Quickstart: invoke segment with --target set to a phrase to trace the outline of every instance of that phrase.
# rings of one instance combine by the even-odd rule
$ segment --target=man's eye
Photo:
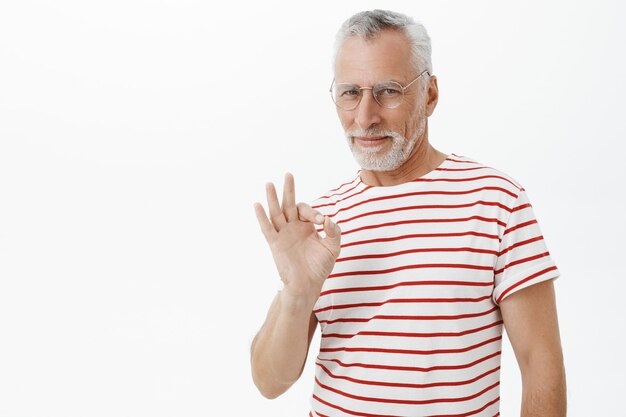
[[[393,96],[401,94],[402,93],[398,90],[394,88],[386,87],[388,88],[383,88],[378,91],[379,96],[380,95],[389,96]]]
[[[348,89],[340,92],[340,96],[349,97],[359,96],[360,90],[356,89]]]

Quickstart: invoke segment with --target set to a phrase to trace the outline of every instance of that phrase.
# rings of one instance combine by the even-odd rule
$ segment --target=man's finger
[[[276,190],[273,183],[269,182],[266,186],[266,191],[269,211],[269,215],[274,228],[278,231],[286,224],[286,220],[280,207],[278,199]]]
[[[256,202],[254,205],[255,213],[260,226],[262,232],[266,240],[269,242],[274,238],[276,231],[267,216],[263,207],[260,203]]]
[[[301,221],[305,221],[310,222],[321,225],[324,221],[324,216],[318,211],[314,209],[309,205],[301,202],[297,204],[297,208],[298,216]]]
[[[287,221],[294,221],[297,217],[297,210],[295,200],[295,183],[293,175],[289,173],[286,173],[285,178],[283,190],[283,194],[282,209],[284,215]]]
[[[322,239],[322,243],[336,256],[338,256],[340,252],[341,244],[341,231],[338,225],[331,220],[329,216],[325,216],[324,225],[323,223],[324,230],[326,237]]]

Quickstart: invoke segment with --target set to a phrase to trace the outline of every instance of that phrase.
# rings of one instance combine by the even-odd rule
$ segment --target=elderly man
[[[432,74],[430,41],[424,27],[403,14],[377,10],[358,14],[345,21],[336,38],[335,79],[330,90],[349,145],[361,168],[355,178],[331,190],[311,205],[295,202],[294,177],[286,175],[281,203],[272,184],[267,184],[268,216],[261,204],[254,204],[257,217],[285,287],[277,295],[251,348],[252,376],[262,395],[275,399],[300,377],[315,328],[321,326],[321,348],[315,362],[316,374],[310,416],[499,416],[499,392],[502,331],[506,328],[523,377],[522,416],[565,416],[565,379],[552,280],[560,275],[548,252],[524,188],[510,176],[461,155],[440,153],[428,141],[428,119],[438,103],[437,78]]]

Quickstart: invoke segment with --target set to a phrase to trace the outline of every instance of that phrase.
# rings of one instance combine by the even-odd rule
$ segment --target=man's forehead
[[[335,78],[339,81],[345,81],[356,82],[355,78],[366,81],[371,77],[370,82],[380,81],[380,78],[401,80],[411,75],[413,68],[413,60],[409,40],[403,33],[393,30],[386,30],[369,39],[365,39],[359,36],[352,36],[346,39],[340,46],[337,53],[335,65]]]

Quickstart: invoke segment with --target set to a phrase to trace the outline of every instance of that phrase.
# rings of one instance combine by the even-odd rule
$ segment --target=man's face
[[[347,111],[337,108],[338,114],[354,157],[362,168],[375,171],[390,171],[399,167],[408,159],[415,147],[416,142],[424,135],[426,120],[425,108],[427,96],[423,89],[423,80],[419,79],[405,91],[403,104],[393,109],[381,107],[375,100],[370,90],[363,90],[363,97],[356,109]],[[357,36],[353,36],[345,40],[338,51],[335,67],[335,82],[355,84],[364,87],[370,87],[382,81],[395,81],[405,87],[420,74],[414,66],[409,41],[405,35],[397,31],[382,31],[374,40],[365,40]]]

